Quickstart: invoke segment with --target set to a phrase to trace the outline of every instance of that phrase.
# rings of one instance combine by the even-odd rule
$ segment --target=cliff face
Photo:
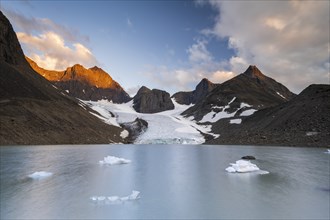
[[[48,81],[34,71],[26,60],[15,33],[9,21],[0,10],[0,145],[41,144],[88,144],[121,142],[120,133],[123,129],[106,124],[96,117],[90,114],[93,110],[81,103],[77,100],[64,94],[61,90],[57,89]]]
[[[170,98],[170,94],[165,91],[155,89],[151,90],[144,86],[139,89],[139,90],[133,99],[133,103],[134,103],[133,107],[137,112],[144,113],[155,113],[168,110],[174,109],[174,105]]]
[[[199,102],[209,94],[217,85],[218,84],[214,84],[207,79],[205,78],[201,80],[201,81],[196,87],[194,91],[186,92],[178,92],[172,95],[173,96],[171,97],[176,99],[174,100],[180,104],[184,104],[188,105],[191,104],[195,104]]]
[[[90,100],[95,101],[103,99],[111,100],[115,103],[120,103],[127,102],[131,99],[127,93],[124,90],[116,81],[112,79],[110,75],[100,68],[96,66],[88,69],[78,64],[68,68],[63,71],[58,71],[46,70],[40,67],[33,61],[30,58],[26,57],[26,59],[30,64],[32,68],[42,76],[51,82],[56,86],[68,92],[67,93],[71,96],[84,100]]]

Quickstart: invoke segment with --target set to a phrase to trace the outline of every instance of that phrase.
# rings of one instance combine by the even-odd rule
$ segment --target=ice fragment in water
[[[234,173],[234,172],[241,173],[253,172],[258,171],[259,174],[266,174],[270,172],[266,171],[261,171],[258,166],[254,164],[249,161],[243,160],[239,160],[235,162],[237,163],[231,163],[230,166],[225,169],[227,172]]]
[[[112,156],[111,156],[104,157],[104,160],[99,161],[99,164],[104,165],[111,165],[126,164],[131,162],[131,161],[126,159]]]
[[[29,178],[36,179],[43,179],[51,176],[52,174],[51,172],[41,171],[37,171],[39,172],[35,172],[32,174],[28,175]]]
[[[115,196],[107,196],[109,197],[103,196],[93,196],[89,198],[94,202],[98,203],[99,204],[116,204],[121,203],[127,201],[131,201],[136,200],[140,198],[140,192],[138,191],[133,190],[131,194],[128,196],[123,197]]]

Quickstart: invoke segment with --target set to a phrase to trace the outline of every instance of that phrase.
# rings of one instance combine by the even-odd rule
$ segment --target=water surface
[[[330,203],[329,163],[330,155],[324,153],[327,149],[238,146],[197,146],[175,145],[69,145],[65,146],[0,146],[1,206],[1,219],[95,219],[126,218],[176,219],[180,218],[217,219],[329,219]],[[254,162],[262,169],[270,172],[270,174],[262,175],[227,173],[224,169],[244,155],[253,155],[258,159]],[[141,198],[138,200],[112,204],[91,202],[91,196],[128,196],[133,190],[141,191]],[[97,162],[109,155],[126,158],[132,161],[128,164],[109,166],[102,166]],[[50,177],[38,180],[33,180],[27,176],[37,171],[44,171],[54,173]]]

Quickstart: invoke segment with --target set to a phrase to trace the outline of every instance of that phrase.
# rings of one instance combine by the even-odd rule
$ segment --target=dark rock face
[[[172,95],[172,98],[175,98],[176,102],[177,102],[180,104],[184,104],[188,105],[190,104],[194,104],[200,101],[208,95],[217,85],[218,84],[214,84],[207,79],[205,77],[196,87],[194,91],[188,92],[178,92]]]
[[[26,59],[34,70],[41,75],[51,82],[57,87],[63,90],[67,91],[70,96],[84,100],[90,100],[95,101],[103,99],[111,100],[115,103],[122,103],[130,101],[132,99],[130,97],[118,83],[110,77],[110,75],[100,68],[96,67],[96,66],[88,69],[78,64],[68,68],[64,71],[60,71],[46,70],[40,67],[33,61],[30,58],[26,57]]]
[[[129,133],[128,139],[129,143],[134,143],[135,139],[140,135],[146,131],[148,127],[148,122],[140,118],[136,118],[133,122],[122,123],[121,126],[126,129]]]
[[[220,133],[220,138],[213,140],[209,140],[207,144],[243,144],[266,145],[297,146],[330,147],[330,119],[329,115],[330,109],[330,85],[310,85],[297,96],[288,101],[278,105],[261,110],[248,117],[244,118],[239,126],[229,124],[227,120],[220,120],[212,126],[212,131],[216,133]]]
[[[25,59],[24,55],[14,31],[9,21],[0,10],[0,145],[43,144],[89,144],[118,142],[123,140],[119,137],[122,129],[105,124],[87,111],[94,111],[86,106],[81,107],[79,101],[63,94],[60,90],[54,88],[52,84],[34,71]]]
[[[284,86],[273,79],[266,76],[255,66],[249,66],[247,70],[243,73],[217,86],[200,102],[185,111],[182,114],[186,116],[194,116],[196,120],[201,120],[205,114],[211,112],[213,106],[223,107],[223,108],[229,104],[230,107],[225,110],[229,113],[237,111],[240,107],[241,102],[251,105],[254,109],[261,109],[280,104],[286,102],[296,96]]]
[[[164,111],[174,109],[174,105],[171,99],[170,98],[170,94],[165,91],[155,89],[151,90],[144,86],[139,89],[139,90],[133,99],[133,107],[137,112],[144,113],[155,113]]]

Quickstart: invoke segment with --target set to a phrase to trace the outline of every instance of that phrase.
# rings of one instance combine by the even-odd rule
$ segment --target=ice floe
[[[37,180],[43,179],[48,177],[52,176],[52,173],[51,172],[41,171],[36,171],[38,172],[34,172],[33,174],[28,175],[29,178]]]
[[[324,153],[330,154],[330,149],[327,149],[326,153],[325,151]]]
[[[103,165],[112,165],[127,164],[131,162],[131,160],[126,159],[113,156],[108,156],[103,158],[105,159],[98,162],[100,163],[98,164]]]
[[[90,197],[90,200],[98,204],[119,204],[128,201],[133,201],[139,199],[140,199],[140,192],[135,190],[133,190],[131,194],[127,196],[122,197],[116,196],[94,196]]]
[[[260,174],[267,174],[270,172],[266,171],[260,170],[258,166],[254,164],[249,161],[245,160],[239,160],[234,163],[230,163],[231,166],[227,167],[225,170],[230,173],[244,173],[253,172],[257,172]]]

